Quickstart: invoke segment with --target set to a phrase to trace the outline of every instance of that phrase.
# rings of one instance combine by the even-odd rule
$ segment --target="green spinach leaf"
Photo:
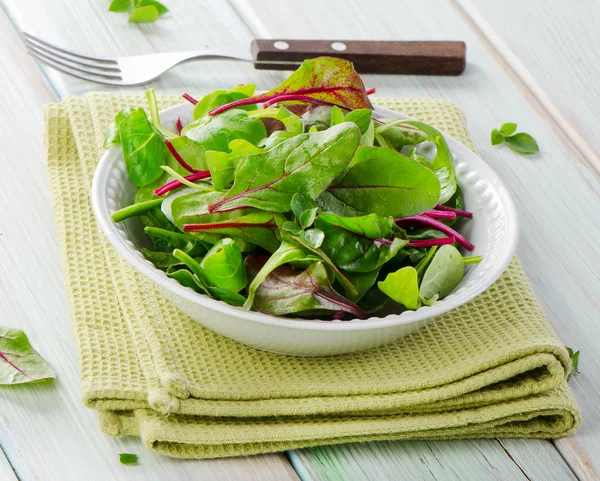
[[[400,304],[404,305],[408,309],[415,310],[420,306],[419,294],[418,277],[417,272],[414,267],[407,266],[393,273],[388,274],[384,281],[378,282],[378,288],[392,299]]]
[[[260,153],[263,150],[244,139],[237,139],[230,142],[228,146],[232,153],[213,151],[206,152],[206,162],[211,173],[211,177],[216,190],[224,190],[233,182],[236,163],[248,155]]]
[[[440,194],[438,204],[445,204],[454,194],[458,184],[457,184],[454,159],[447,143],[442,133],[436,129],[425,123],[417,121],[411,120],[403,122],[409,125],[413,125],[423,131],[427,136],[427,140],[434,143],[436,147],[436,154],[432,161],[433,168],[438,178],[440,185]]]
[[[295,193],[302,192],[314,199],[318,197],[331,183],[336,176],[347,166],[358,146],[360,138],[360,132],[354,124],[346,122],[322,132],[302,134],[285,141],[262,154],[250,155],[240,161],[236,166],[234,184],[222,199],[209,207],[210,212],[226,211],[243,207],[254,207],[274,212],[286,212],[290,210],[291,199]]]
[[[526,133],[518,133],[511,136],[505,138],[505,143],[513,150],[521,154],[530,155],[538,152],[539,148],[537,143],[535,139],[530,135]]]
[[[369,272],[378,268],[391,259],[406,245],[407,241],[397,238],[391,240],[387,239],[392,231],[393,220],[388,218],[381,218],[374,214],[360,217],[340,217],[333,214],[325,213],[320,215],[317,221],[317,228],[324,232],[325,238],[321,247],[337,266],[349,272]]]
[[[205,279],[213,285],[234,292],[238,292],[246,286],[247,282],[246,272],[241,251],[239,247],[233,239],[229,238],[224,238],[212,247],[200,263],[200,265],[204,272]]]
[[[149,122],[143,109],[139,108],[124,116],[118,124],[125,162],[131,181],[138,187],[150,184],[159,178],[162,174],[161,166],[165,163],[167,150],[160,135]]]
[[[225,219],[218,222],[195,224],[183,224],[183,230],[191,234],[218,234],[230,236],[259,246],[270,252],[274,252],[279,246],[280,242],[277,236],[277,231],[279,227],[285,223],[285,218],[279,214],[251,209],[241,209],[246,215],[241,216],[229,219]]]
[[[372,109],[358,109],[350,112],[345,116],[344,121],[348,122],[352,122],[356,124],[359,128],[362,135],[366,134],[371,124],[372,116]]]
[[[207,151],[211,150],[230,153],[229,144],[236,139],[243,139],[255,145],[266,136],[266,130],[262,121],[257,118],[249,117],[246,111],[238,109],[234,109],[217,116],[211,117],[204,117],[189,124],[181,131],[183,135],[198,143]]]
[[[379,138],[383,138],[384,144],[383,146],[400,150],[403,146],[417,144],[427,140],[427,135],[418,127],[410,124],[402,119],[395,119],[387,121],[382,125],[375,128],[375,133]]]
[[[332,107],[328,106],[319,106],[308,109],[301,117],[304,127],[304,131],[307,132],[313,127],[320,131],[325,130],[331,126],[330,122],[332,113]]]
[[[434,207],[438,201],[440,194],[440,184],[435,174],[429,169],[393,150],[380,147],[359,147],[352,161],[354,165],[350,168],[339,182],[329,188],[329,192],[340,201],[358,211],[372,213],[385,217],[404,217],[421,213]]]
[[[437,294],[441,300],[447,296],[458,284],[464,276],[464,265],[462,256],[458,250],[452,245],[444,245],[439,248],[425,271],[420,287],[420,297],[426,300],[430,300]]]

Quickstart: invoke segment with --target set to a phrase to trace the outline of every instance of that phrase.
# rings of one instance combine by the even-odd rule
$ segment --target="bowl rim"
[[[412,323],[443,314],[468,302],[492,285],[504,272],[515,254],[518,240],[518,221],[515,205],[505,185],[493,170],[478,155],[450,136],[442,132],[453,152],[458,153],[459,158],[470,157],[475,161],[477,172],[494,186],[500,201],[506,212],[506,244],[494,263],[476,285],[448,299],[443,300],[431,306],[424,306],[416,310],[392,315],[347,321],[288,318],[274,316],[258,312],[247,311],[231,306],[224,302],[201,295],[171,279],[149,262],[137,256],[135,252],[119,235],[104,197],[105,187],[111,170],[119,157],[120,146],[112,146],[104,152],[96,168],[92,183],[91,196],[93,212],[102,231],[112,245],[130,264],[160,287],[190,302],[221,313],[261,324],[301,330],[336,331],[349,331],[384,328]],[[192,108],[191,104],[182,103],[158,112],[164,123],[181,115],[181,109]],[[376,106],[374,111],[386,117],[410,119],[412,118],[391,110]]]

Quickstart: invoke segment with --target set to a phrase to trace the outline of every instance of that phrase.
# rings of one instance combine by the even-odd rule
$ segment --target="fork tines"
[[[25,44],[31,54],[42,62],[58,70],[79,78],[98,82],[116,85],[122,85],[121,71],[116,60],[107,58],[86,56],[69,50],[57,47],[28,33],[23,32],[23,36]]]

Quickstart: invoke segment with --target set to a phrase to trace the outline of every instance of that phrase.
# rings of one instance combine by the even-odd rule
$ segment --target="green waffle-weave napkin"
[[[424,328],[394,344],[367,352],[330,358],[293,358],[254,350],[207,330],[178,311],[114,251],[97,227],[90,206],[90,188],[94,169],[100,156],[105,129],[121,108],[143,106],[144,98],[94,93],[46,106],[45,113],[48,168],[73,328],[81,369],[84,404],[99,411],[100,426],[108,435],[140,435],[148,449],[173,456],[202,458],[252,454],[324,444],[385,439],[427,439],[481,437],[557,437],[571,434],[580,423],[579,411],[564,380],[571,370],[569,356],[548,324],[516,259],[499,281],[472,302],[436,319]],[[376,103],[430,123],[472,147],[461,112],[451,103],[426,99],[376,99]],[[160,109],[182,101],[176,97],[159,97]]]

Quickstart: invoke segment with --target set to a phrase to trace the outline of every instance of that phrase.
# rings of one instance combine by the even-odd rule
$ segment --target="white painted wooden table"
[[[4,11],[0,11],[0,153],[0,325],[21,328],[60,374],[55,384],[0,389],[0,480],[298,480],[526,480],[600,480],[600,304],[597,297],[600,292],[600,162],[596,147],[600,141],[600,36],[597,29],[600,7],[597,1],[441,0],[416,1],[386,0],[304,0],[300,2],[277,0],[164,0],[172,12],[151,26],[128,25],[126,16],[107,12],[109,0],[0,0]],[[102,88],[37,66],[26,54],[17,32],[23,29],[68,48],[99,54],[114,55],[244,45],[254,37],[365,39],[462,39],[468,44],[468,68],[462,76],[454,78],[366,76],[366,83],[383,96],[427,96],[452,100],[463,109],[481,156],[502,176],[517,201],[521,225],[520,257],[550,320],[565,344],[581,349],[581,373],[570,381],[583,413],[583,426],[575,436],[553,442],[538,440],[484,440],[444,442],[387,442],[316,448],[277,455],[206,461],[178,461],[146,453],[135,439],[113,440],[99,432],[94,414],[80,403],[76,358],[62,283],[56,235],[43,163],[41,104]],[[183,65],[152,84],[158,92],[196,94],[245,82],[268,88],[282,80],[284,73],[256,71],[250,65],[218,61]],[[489,144],[490,129],[511,120],[538,138],[541,154],[528,159]],[[137,452],[141,463],[134,467],[119,465],[118,452]]]

